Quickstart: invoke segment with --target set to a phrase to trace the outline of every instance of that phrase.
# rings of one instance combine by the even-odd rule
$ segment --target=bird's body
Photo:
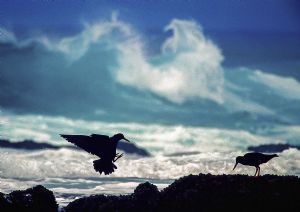
[[[260,174],[260,169],[259,165],[267,162],[273,158],[279,156],[276,154],[271,154],[269,155],[256,152],[252,152],[254,153],[247,153],[243,156],[238,156],[236,159],[236,163],[233,169],[234,170],[238,163],[242,164],[243,165],[252,166],[256,167],[256,171],[254,176],[259,176]]]
[[[101,174],[103,171],[106,175],[112,173],[117,168],[114,162],[124,155],[116,152],[117,145],[119,141],[123,139],[129,141],[125,138],[123,134],[119,133],[111,137],[105,135],[93,134],[89,136],[83,135],[61,135],[61,137],[65,138],[67,141],[72,143],[86,151],[90,153],[99,157],[101,159],[93,161],[94,165],[94,169]]]

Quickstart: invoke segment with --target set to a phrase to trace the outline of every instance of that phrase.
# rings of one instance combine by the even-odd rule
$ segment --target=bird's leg
[[[258,165],[258,175],[256,176],[260,176],[260,167]]]
[[[118,155],[113,161],[115,162],[124,155],[122,154],[120,155]]]
[[[117,153],[114,160],[113,161],[115,162],[120,158],[123,156],[123,152],[122,154]]]
[[[122,157],[123,156],[123,152],[122,154],[119,154],[117,158],[118,159]]]
[[[117,159],[123,156],[120,156],[123,154],[117,153],[116,152],[115,158]]]
[[[120,153],[116,153],[114,160],[114,162],[120,157]]]
[[[258,167],[256,167],[256,171],[254,176],[256,176],[256,175],[258,172]]]

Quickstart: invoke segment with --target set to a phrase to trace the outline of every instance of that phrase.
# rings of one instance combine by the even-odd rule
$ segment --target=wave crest
[[[223,57],[218,47],[205,37],[199,25],[192,21],[187,21],[174,19],[165,29],[173,31],[173,35],[166,40],[162,46],[162,53],[151,60],[145,58],[142,43],[139,38],[130,39],[124,44],[120,46],[121,54],[119,58],[119,67],[116,71],[116,78],[120,83],[138,88],[142,90],[148,90],[173,102],[178,103],[183,103],[188,100],[196,98],[202,98],[211,100],[219,103],[223,103],[223,89],[224,79],[221,64]]]

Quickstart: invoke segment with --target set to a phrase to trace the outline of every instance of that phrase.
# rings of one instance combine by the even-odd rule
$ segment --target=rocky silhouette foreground
[[[198,175],[191,175],[178,179],[162,191],[158,191],[156,186],[148,182],[138,185],[133,194],[116,196],[99,194],[77,199],[70,203],[62,210],[67,212],[88,211],[92,212],[103,211],[184,211],[288,211],[299,211],[300,205],[300,179],[295,176],[283,176],[267,175],[256,177],[241,175],[220,175],[200,174]],[[0,211],[57,211],[58,209],[53,193],[42,186],[37,186],[33,188],[22,191],[16,191],[9,194],[0,194]]]
[[[52,191],[50,191],[42,186],[41,185],[21,191],[14,191],[9,194],[4,194],[0,192],[0,211],[3,212],[54,212],[58,211],[58,206]]]
[[[95,195],[78,199],[70,203],[65,209],[67,211],[187,211],[281,211],[297,211],[300,207],[300,178],[292,176],[281,176],[267,175],[259,177],[253,177],[242,175],[221,175],[217,176],[200,174],[201,175],[190,175],[179,179],[163,190],[159,192],[156,186],[148,182],[139,185],[131,195],[117,196]]]

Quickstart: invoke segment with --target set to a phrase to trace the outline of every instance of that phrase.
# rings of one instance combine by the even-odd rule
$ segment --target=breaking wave
[[[224,127],[237,116],[242,117],[244,112],[249,113],[250,121],[262,122],[262,119],[271,122],[295,124],[300,122],[299,115],[299,102],[300,84],[296,79],[279,76],[261,71],[244,68],[226,68],[221,65],[225,57],[217,45],[205,34],[200,24],[192,20],[185,20],[173,19],[164,29],[172,32],[161,45],[161,51],[151,57],[147,53],[151,46],[147,41],[147,37],[142,35],[129,24],[119,20],[115,14],[110,20],[105,20],[92,24],[86,24],[81,32],[69,37],[54,38],[43,36],[27,39],[18,38],[11,32],[1,29],[3,35],[0,40],[2,61],[0,65],[1,71],[0,86],[0,104],[2,108],[20,112],[32,112],[56,114],[67,114],[67,116],[87,117],[98,116],[105,120],[140,120],[162,117],[164,122],[174,122],[176,114],[182,113],[186,117],[194,117],[195,112],[204,119],[201,123],[224,123]],[[176,122],[184,122],[183,118]],[[216,117],[223,118],[220,122]],[[144,114],[150,115],[138,118]],[[109,95],[109,99],[102,100]]]
[[[127,155],[117,162],[118,169],[112,175],[101,178],[133,178],[156,179],[175,179],[186,175],[202,173],[221,174],[246,173],[252,176],[253,168],[242,166],[238,167],[237,171],[232,172],[236,156],[243,154],[241,151],[229,152],[196,152],[188,154],[180,153],[177,155],[156,155],[152,157],[143,158],[134,156]],[[99,174],[95,172],[92,165],[92,161],[97,158],[82,152],[66,149],[62,149],[57,151],[51,150],[45,150],[37,152],[22,152],[18,151],[14,152],[7,150],[1,150],[0,174],[2,178],[24,180],[44,180],[49,178],[72,179],[78,179],[99,178]],[[279,154],[280,157],[273,160],[266,164],[262,165],[262,173],[285,175],[287,174],[300,175],[299,164],[299,150],[294,149],[290,149]]]

